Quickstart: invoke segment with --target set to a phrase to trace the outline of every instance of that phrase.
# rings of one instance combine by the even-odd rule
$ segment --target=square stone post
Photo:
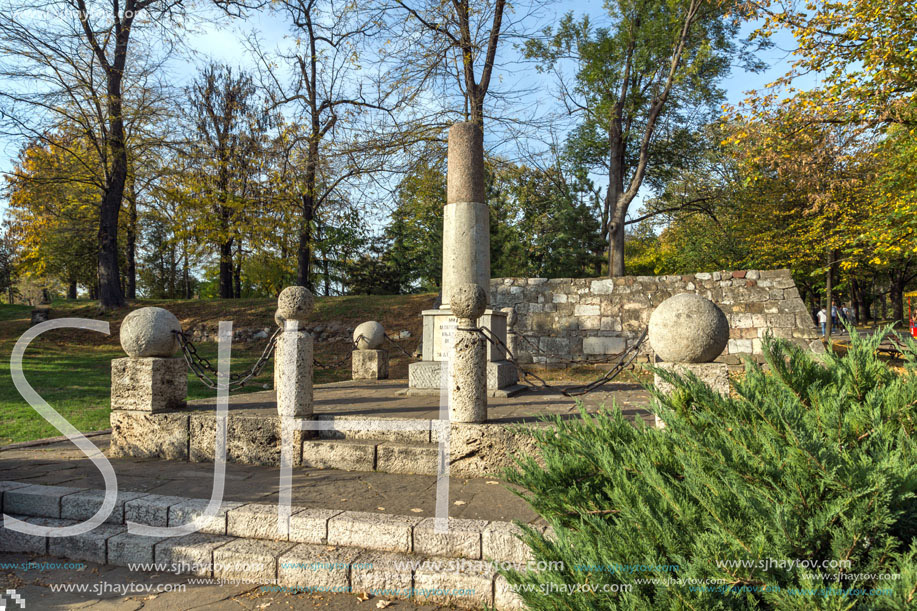
[[[175,316],[163,308],[147,307],[130,312],[123,320],[120,330],[120,344],[129,357],[112,360],[111,407],[113,411],[126,411],[158,413],[185,407],[187,395],[187,366],[183,358],[172,358],[179,346],[177,333],[181,332],[181,326]]]
[[[388,355],[386,351],[382,350],[354,350],[352,353],[352,380],[376,380],[387,379],[389,374],[388,367]]]
[[[313,340],[302,324],[312,310],[313,298],[310,292],[304,287],[293,286],[283,290],[278,299],[277,321],[283,324],[283,331],[278,338],[275,355],[275,387],[278,413],[282,417],[309,418],[313,413]]]

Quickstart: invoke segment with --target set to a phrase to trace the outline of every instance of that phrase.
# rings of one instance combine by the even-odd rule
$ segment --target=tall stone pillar
[[[278,414],[282,417],[311,417],[313,413],[313,340],[310,334],[303,328],[303,324],[313,309],[313,296],[309,290],[300,286],[286,287],[279,296],[276,320],[284,329],[277,341],[275,356],[275,370],[274,374]]]
[[[447,190],[447,197],[444,213],[442,285],[442,309],[449,309],[452,291],[458,286],[469,283],[478,284],[489,297],[490,269],[489,213],[485,195],[483,136],[481,127],[471,122],[454,123],[449,132]]]
[[[442,381],[442,364],[448,362],[453,355],[459,335],[456,330],[463,324],[450,308],[453,293],[459,286],[472,284],[482,288],[485,304],[489,301],[490,269],[489,209],[486,203],[482,128],[476,123],[455,123],[449,130],[447,196],[444,207],[442,289],[441,308],[423,311],[423,361],[409,365],[409,385],[411,394],[434,394],[439,392]],[[484,343],[486,366],[486,389],[495,396],[506,396],[521,391],[515,366],[506,359],[505,351],[497,344]],[[477,323],[488,328],[505,343],[507,332],[507,312],[485,309]]]

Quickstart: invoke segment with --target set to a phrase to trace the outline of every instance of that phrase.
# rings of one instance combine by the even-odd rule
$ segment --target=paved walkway
[[[320,609],[326,611],[372,611],[383,608],[393,611],[432,611],[446,608],[434,605],[419,605],[408,601],[373,598],[362,600],[353,594],[294,594],[265,591],[258,585],[224,583],[174,574],[134,572],[124,567],[115,567],[86,563],[63,564],[70,562],[61,559],[18,554],[0,553],[0,593],[13,588],[25,603],[25,611],[41,610],[88,609],[95,611],[175,611],[179,610],[214,611],[232,611],[270,609]],[[19,611],[20,607],[7,599],[7,610]],[[125,588],[134,588],[126,593]]]
[[[292,503],[297,506],[432,517],[435,511],[436,477],[431,475],[411,475],[301,468],[293,469]],[[103,479],[93,464],[70,441],[44,446],[0,451],[0,480],[20,481],[38,484],[104,489]],[[209,499],[211,495],[214,465],[210,463],[175,462],[128,458],[109,459],[115,470],[120,490]],[[476,519],[533,522],[538,517],[526,503],[498,480],[450,477],[450,517]],[[275,467],[227,463],[224,500],[272,504],[278,502],[279,468]],[[106,435],[90,438],[101,450],[106,451],[110,437]]]
[[[315,387],[314,413],[320,415],[431,419],[440,418],[440,394],[409,396],[406,380],[385,380],[381,381],[350,381],[320,385]],[[488,423],[511,423],[534,422],[544,415],[559,415],[573,417],[578,416],[578,401],[556,392],[527,391],[510,398],[488,397]],[[624,414],[630,417],[643,416],[649,424],[653,418],[646,408],[649,402],[649,393],[636,383],[617,382],[582,397],[582,404],[589,411],[594,412],[605,406],[618,405]],[[276,403],[274,391],[270,390],[230,396],[229,409],[241,415],[264,413],[276,414]],[[214,412],[216,397],[188,402],[191,412]]]

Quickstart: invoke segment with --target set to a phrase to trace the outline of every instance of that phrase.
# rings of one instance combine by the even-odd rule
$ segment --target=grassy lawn
[[[23,359],[24,376],[42,397],[80,431],[91,431],[109,428],[110,361],[124,356],[117,339],[121,319],[132,309],[152,305],[168,308],[181,320],[184,330],[200,324],[215,329],[219,320],[232,320],[235,328],[272,328],[276,301],[271,299],[240,300],[139,301],[117,312],[100,315],[94,302],[55,302],[51,307],[51,319],[68,317],[89,318],[108,321],[112,332],[108,336],[92,331],[62,329],[48,332],[32,341]],[[60,435],[58,431],[35,412],[24,400],[14,386],[10,373],[10,356],[17,339],[29,328],[31,307],[16,305],[0,305],[0,445]],[[409,352],[413,351],[420,339],[422,310],[431,307],[433,295],[406,296],[355,296],[318,298],[312,320],[324,322],[335,321],[350,327],[367,320],[379,320],[394,337],[401,330],[410,330],[413,338],[398,343]],[[244,371],[258,359],[266,341],[233,342],[231,371]],[[327,342],[317,341],[315,347],[316,360],[327,363],[338,361],[350,353],[350,344],[345,341]],[[316,369],[315,382],[322,383],[350,379],[350,364],[348,360],[336,369]],[[260,375],[238,393],[272,387],[273,367],[270,361]],[[189,373],[189,398],[202,398],[215,394]],[[394,358],[390,365],[393,377],[406,377],[408,358]],[[211,342],[198,345],[198,352],[216,365],[217,344]]]

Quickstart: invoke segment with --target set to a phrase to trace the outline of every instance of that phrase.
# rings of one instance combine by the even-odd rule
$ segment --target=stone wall
[[[521,363],[558,364],[572,360],[612,360],[635,342],[647,324],[652,310],[665,299],[679,293],[693,292],[711,299],[724,311],[730,324],[730,341],[718,361],[734,364],[740,363],[744,355],[761,355],[761,340],[768,331],[775,337],[789,339],[806,348],[818,351],[824,350],[817,332],[788,269],[728,271],[682,275],[583,279],[503,278],[491,280],[492,307],[509,311],[509,345]],[[652,352],[647,342],[641,350],[643,359],[652,359]]]

